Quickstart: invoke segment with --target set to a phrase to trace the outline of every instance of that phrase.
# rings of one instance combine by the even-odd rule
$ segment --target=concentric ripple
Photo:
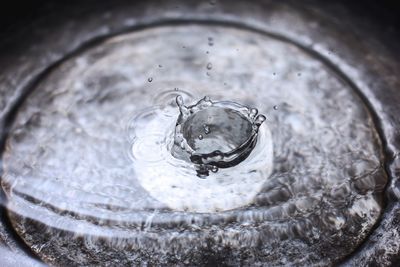
[[[82,265],[96,265],[105,261],[117,264],[198,264],[205,257],[214,257],[228,264],[258,265],[331,264],[351,253],[362,241],[378,220],[381,210],[381,194],[387,180],[382,167],[381,145],[368,111],[350,86],[319,60],[296,46],[259,33],[220,26],[176,25],[151,28],[111,38],[67,60],[44,78],[20,109],[10,133],[3,163],[6,171],[1,184],[7,193],[12,223],[23,240],[47,262],[54,264],[78,262]],[[206,184],[202,187],[193,187],[193,194],[171,196],[170,192],[185,183],[181,172],[189,171],[191,166],[177,166],[172,169],[167,153],[170,127],[175,123],[177,114],[172,111],[174,98],[179,93],[190,104],[205,95],[218,100],[228,100],[259,108],[260,113],[266,114],[271,136],[263,129],[264,140],[255,147],[263,152],[269,139],[273,145],[273,168],[271,176],[255,175],[266,166],[257,166],[256,171],[250,175],[245,171],[246,165],[237,164],[237,175],[230,185],[224,184],[225,190],[213,195],[206,189],[215,187],[210,179],[196,179]],[[250,178],[242,198],[235,198],[238,182]]]

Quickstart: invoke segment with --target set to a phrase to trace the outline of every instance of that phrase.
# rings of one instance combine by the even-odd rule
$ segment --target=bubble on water
[[[208,63],[206,67],[208,70],[211,70],[213,66],[212,67],[212,63]]]
[[[148,79],[148,82],[152,82],[153,80],[152,76],[151,78],[150,76]]]

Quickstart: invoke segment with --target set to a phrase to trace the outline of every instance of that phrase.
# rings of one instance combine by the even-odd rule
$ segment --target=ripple
[[[158,265],[166,265],[178,259],[187,258],[194,264],[203,251],[223,251],[226,246],[240,255],[253,255],[251,262],[277,264],[290,252],[290,264],[315,263],[333,263],[347,255],[358,246],[377,221],[382,209],[382,191],[386,182],[381,157],[381,146],[368,111],[350,86],[317,59],[294,46],[267,36],[233,28],[187,25],[154,28],[119,36],[85,51],[67,60],[42,80],[21,107],[9,135],[3,161],[5,174],[1,183],[7,194],[11,221],[24,241],[33,248],[48,244],[37,252],[56,265],[72,255],[85,255],[81,262],[100,261],[105,257],[120,259],[131,264],[137,260],[158,259]],[[169,149],[177,114],[176,106],[171,102],[175,94],[175,86],[188,102],[205,95],[217,100],[228,100],[259,108],[268,118],[260,130],[260,142],[245,164],[230,170],[237,175],[225,180],[224,171],[211,174],[210,179],[197,179],[191,166],[170,157]],[[215,36],[213,75],[204,76],[204,67],[209,62],[204,53],[208,48],[207,39],[210,35]],[[264,161],[272,157],[273,152],[273,168],[270,176]],[[229,52],[232,47],[240,49],[240,59]],[[163,63],[162,71],[149,73],[159,62]],[[92,62],[90,66],[79,65],[81,61]],[[279,77],[269,74],[279,70]],[[183,42],[188,49],[179,50]],[[239,255],[227,254],[234,260]],[[301,80],[296,76],[301,69]],[[279,110],[272,109],[278,102]]]

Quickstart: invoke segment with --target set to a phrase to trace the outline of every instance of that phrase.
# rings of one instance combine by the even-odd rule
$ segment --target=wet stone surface
[[[319,60],[291,44],[249,31],[225,27],[187,26],[156,27],[115,37],[86,50],[63,63],[42,80],[18,112],[3,157],[4,175],[1,183],[8,196],[11,221],[18,234],[45,262],[57,265],[92,265],[108,262],[112,264],[205,264],[210,263],[256,265],[310,264],[329,265],[342,259],[356,249],[377,221],[382,210],[382,194],[387,179],[382,166],[381,146],[369,113],[352,88]],[[234,170],[241,182],[241,191],[233,185],[218,192],[218,177],[230,174],[233,169],[221,170],[205,179],[191,178],[215,185],[207,199],[212,200],[225,192],[224,204],[212,202],[196,202],[196,195],[185,191],[174,191],[174,184],[161,184],[163,195],[152,195],[155,178],[170,177],[169,170],[181,169],[166,160],[163,149],[171,138],[166,132],[176,121],[175,97],[181,94],[187,103],[192,103],[206,95],[217,100],[228,100],[259,108],[260,113],[267,114],[266,127],[259,130],[272,142],[273,164],[260,164],[252,170],[243,162]],[[177,202],[173,192],[186,192],[186,205]],[[138,134],[136,129],[150,129],[145,134]],[[255,146],[261,149],[269,146],[262,143]],[[156,135],[158,143],[148,142]],[[175,114],[164,111],[174,108]],[[208,45],[212,36],[213,46]]]

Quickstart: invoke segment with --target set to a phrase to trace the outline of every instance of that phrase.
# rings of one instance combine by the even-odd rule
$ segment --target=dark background
[[[5,0],[0,2],[0,34],[6,34],[22,24],[22,25],[28,23],[34,19],[39,18],[49,10],[52,5],[75,5],[84,2],[88,3],[92,2],[94,7],[98,1],[92,0],[72,0],[68,1],[64,0],[13,0],[9,1]],[[348,0],[318,0],[322,2],[337,2],[350,7],[355,14],[368,17],[369,19],[373,19],[376,23],[388,25],[397,29],[397,34],[400,28],[400,0],[366,0],[362,1]],[[113,0],[108,0],[111,5]],[[132,2],[139,1],[137,0],[132,0]],[[300,2],[305,0],[297,0]]]

